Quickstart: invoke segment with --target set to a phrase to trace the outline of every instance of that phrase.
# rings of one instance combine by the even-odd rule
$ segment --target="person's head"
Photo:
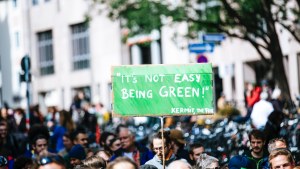
[[[110,141],[109,148],[110,150],[114,152],[115,151],[119,149],[120,147],[121,149],[121,142],[119,138],[114,138]]]
[[[134,142],[135,142],[135,138],[134,134],[129,128],[124,126],[124,127],[119,128],[118,136],[121,142],[121,147],[126,150],[129,151],[131,150],[135,147]]]
[[[189,156],[190,154],[190,159],[194,161],[198,161],[197,160],[200,156],[205,150],[203,145],[200,143],[194,143],[196,144],[192,144],[190,147]]]
[[[263,153],[263,147],[265,143],[265,137],[263,132],[259,130],[253,130],[249,133],[248,137],[249,135],[250,146],[251,144],[252,152],[255,154],[259,154]]]
[[[237,156],[232,156],[234,157],[230,158],[228,165],[228,168],[233,169],[249,168],[253,168],[251,166],[251,162],[248,158],[247,156],[239,155],[235,155]]]
[[[111,158],[112,154],[111,155],[108,151],[104,150],[100,150],[94,154],[96,155],[94,156],[98,156],[104,159],[105,162],[108,163],[110,158]]]
[[[71,114],[70,112],[69,114],[69,112],[65,110],[61,110],[60,112],[59,110],[59,123],[60,125],[65,127],[65,129],[66,127],[68,131],[73,131],[75,127],[75,125],[72,119]]]
[[[68,155],[70,159],[70,163],[73,167],[82,163],[82,159],[83,161],[86,157],[86,154],[84,148],[81,146],[83,145],[77,144],[73,146],[69,152]]]
[[[7,132],[8,129],[7,124],[5,121],[0,121],[0,139],[5,139],[6,138],[8,133]]]
[[[185,139],[184,138],[183,132],[180,130],[176,129],[172,129],[171,131],[170,129],[170,137],[172,145],[172,147],[174,151],[175,155],[176,154],[178,149],[183,148],[186,143]]]
[[[191,165],[187,162],[182,160],[177,160],[172,162],[171,162],[168,167],[168,168],[173,169],[192,169]]]
[[[150,146],[160,160],[164,159],[163,158],[163,148],[165,153],[164,154],[165,158],[167,158],[167,157],[171,151],[172,145],[171,147],[171,142],[169,134],[171,133],[164,131],[163,133],[164,141],[162,138],[162,133],[161,131],[157,133],[152,137],[152,140],[150,144]]]
[[[274,149],[281,148],[287,148],[287,144],[285,139],[281,138],[277,138],[270,140],[268,144],[268,150],[270,154]]]
[[[66,169],[65,165],[65,161],[64,161],[63,157],[62,157],[58,155],[49,155],[47,156],[42,156],[37,159],[37,162],[39,166],[38,169]]]
[[[219,166],[219,160],[216,158],[212,156],[207,155],[206,153],[202,153],[198,159],[197,158],[196,166],[199,168],[203,169],[214,168],[218,168]]]
[[[286,149],[279,148],[281,149],[276,149],[271,152],[269,156],[269,160],[270,168],[273,169],[277,169],[281,168],[288,169],[293,169],[293,168],[295,165],[295,163],[291,153]]]
[[[105,131],[105,132],[102,133],[100,139],[99,143],[100,141],[100,146],[103,147],[104,147],[109,145],[111,140],[116,137],[115,134],[114,134],[110,132]]]
[[[119,157],[110,163],[108,165],[107,169],[138,169],[138,168],[137,164],[132,161],[132,160],[127,157]]]
[[[63,136],[63,144],[67,151],[69,151],[73,146],[74,145],[71,139],[71,137],[69,133],[65,133]]]
[[[16,158],[14,162],[14,169],[30,169],[35,168],[35,164],[33,160],[31,158],[23,156],[19,156],[21,157]]]
[[[93,155],[93,156],[90,157],[82,161],[83,165],[93,168],[101,169],[105,169],[106,168],[106,164],[107,164],[105,160],[102,158],[98,156]]]
[[[48,148],[48,141],[46,136],[42,135],[37,135],[33,140],[32,149],[33,149],[35,154],[38,155],[42,152],[47,150]]]
[[[77,128],[73,133],[72,131],[71,138],[74,145],[77,144],[79,144],[86,148],[87,146],[88,148],[88,138],[86,130],[83,128]]]

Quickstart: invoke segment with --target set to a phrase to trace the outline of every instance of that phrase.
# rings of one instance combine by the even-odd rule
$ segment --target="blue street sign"
[[[219,34],[215,33],[217,34],[211,33],[213,34],[205,34],[202,36],[203,40],[203,41],[210,42],[219,42],[225,40],[225,38],[226,38],[224,34]]]
[[[198,54],[200,53],[211,52],[209,53],[213,52],[214,48],[214,44],[212,43],[197,43],[195,44],[189,44],[189,46],[188,47],[190,52],[192,53],[196,53]]]

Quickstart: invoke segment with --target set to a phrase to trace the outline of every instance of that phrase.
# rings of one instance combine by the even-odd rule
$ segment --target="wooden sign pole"
[[[161,123],[161,128],[162,142],[162,151],[163,159],[162,157],[163,165],[163,169],[165,169],[165,149],[164,134],[164,120],[163,122],[164,117],[162,116],[160,117]]]

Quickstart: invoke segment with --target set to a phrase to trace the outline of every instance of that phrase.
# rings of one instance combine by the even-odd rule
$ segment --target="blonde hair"
[[[284,148],[277,148],[279,149],[275,149],[270,153],[269,158],[270,169],[271,167],[272,169],[272,165],[271,160],[280,155],[282,155],[287,156],[288,160],[288,162],[291,162],[289,163],[294,164],[294,160],[290,151]]]

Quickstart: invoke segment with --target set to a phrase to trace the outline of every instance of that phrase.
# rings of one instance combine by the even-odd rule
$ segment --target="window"
[[[32,5],[38,5],[38,0],[32,0]]]
[[[14,7],[16,8],[18,4],[17,0],[12,0],[13,6]]]
[[[72,50],[72,56],[73,66],[73,70],[78,70],[85,69],[90,67],[89,47],[89,42],[88,25],[84,23],[80,23],[80,24],[73,25],[71,26]]]
[[[46,32],[42,32],[38,33],[38,47],[39,61],[40,71],[40,75],[46,75],[53,74],[54,72],[53,52],[53,46],[52,35],[52,31],[44,31]]]

